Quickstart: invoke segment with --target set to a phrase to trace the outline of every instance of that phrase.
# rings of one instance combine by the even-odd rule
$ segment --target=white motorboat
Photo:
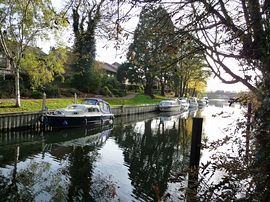
[[[206,102],[204,100],[200,99],[196,102],[198,102],[198,107],[202,107],[201,108],[206,106]]]
[[[108,103],[101,99],[93,98],[89,98],[84,100],[85,101],[81,104],[72,104],[63,109],[59,109],[54,111],[47,114],[46,115],[44,120],[47,125],[56,128],[74,127],[90,125],[91,124],[96,124],[111,123],[113,119],[113,115],[111,112],[110,106]]]
[[[197,98],[193,97],[194,98],[190,98],[189,101],[189,108],[195,109],[199,107],[198,106]]]
[[[188,110],[189,108],[189,103],[188,99],[184,97],[180,97],[179,99],[181,107],[181,110],[184,111]]]
[[[176,99],[172,100],[164,100],[160,102],[158,106],[160,111],[165,112],[167,112],[180,111],[181,107],[179,99]]]

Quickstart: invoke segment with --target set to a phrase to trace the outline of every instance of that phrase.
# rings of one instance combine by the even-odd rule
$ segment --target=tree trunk
[[[16,107],[20,107],[21,106],[20,95],[20,87],[19,83],[20,85],[19,79],[20,81],[19,76],[19,68],[18,68],[15,66],[13,66],[15,71],[15,89],[16,103]]]
[[[183,80],[182,75],[180,79],[179,92],[179,96],[182,97],[183,97]]]
[[[179,77],[175,71],[174,83],[174,87],[175,97],[179,97],[179,88],[180,82],[179,81]]]
[[[161,96],[165,96],[165,84],[162,80],[162,82],[160,82],[161,88],[160,90],[162,91],[160,91],[161,95]]]
[[[153,96],[153,79],[149,78],[147,79],[146,80],[146,84],[144,90],[144,94],[146,95]]]

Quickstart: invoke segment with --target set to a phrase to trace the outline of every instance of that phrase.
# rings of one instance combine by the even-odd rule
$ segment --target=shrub
[[[60,97],[60,91],[58,86],[56,85],[48,85],[45,87],[45,91],[48,97],[52,97],[54,98],[56,97]]]
[[[37,90],[33,91],[31,97],[37,99],[39,99],[43,98],[43,92],[37,91],[35,91]]]
[[[113,95],[113,94],[108,87],[109,86],[106,86],[102,87],[102,88],[100,92],[102,95],[108,96],[112,97]]]

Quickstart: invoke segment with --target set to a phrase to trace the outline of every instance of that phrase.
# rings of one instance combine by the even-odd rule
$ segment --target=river
[[[192,126],[192,116],[204,117],[203,128],[203,142],[211,141],[224,136],[227,127],[239,117],[241,110],[238,105],[229,107],[227,103],[219,100],[212,100],[206,108],[179,114],[155,113],[124,117],[116,119],[113,126],[90,128],[68,129],[57,131],[44,132],[24,131],[0,134],[0,201],[125,201],[156,201],[166,197],[173,201],[180,201],[185,197],[184,190],[179,188],[187,185],[187,171],[189,164],[189,160]],[[201,162],[207,162],[210,153],[203,149],[201,158]]]

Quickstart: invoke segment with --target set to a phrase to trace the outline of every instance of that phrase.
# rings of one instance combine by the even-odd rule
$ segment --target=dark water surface
[[[116,119],[114,125],[105,127],[71,129],[42,133],[25,131],[5,134],[0,134],[0,201],[123,201],[156,201],[162,197],[167,196],[172,201],[179,201],[182,194],[179,185],[187,180],[175,182],[175,176],[181,175],[186,179],[189,159],[192,123],[192,116],[204,116],[204,137],[210,138],[214,135],[221,134],[213,122],[213,113],[228,109],[222,104],[213,102],[207,107],[200,110],[182,114],[145,114]]]

